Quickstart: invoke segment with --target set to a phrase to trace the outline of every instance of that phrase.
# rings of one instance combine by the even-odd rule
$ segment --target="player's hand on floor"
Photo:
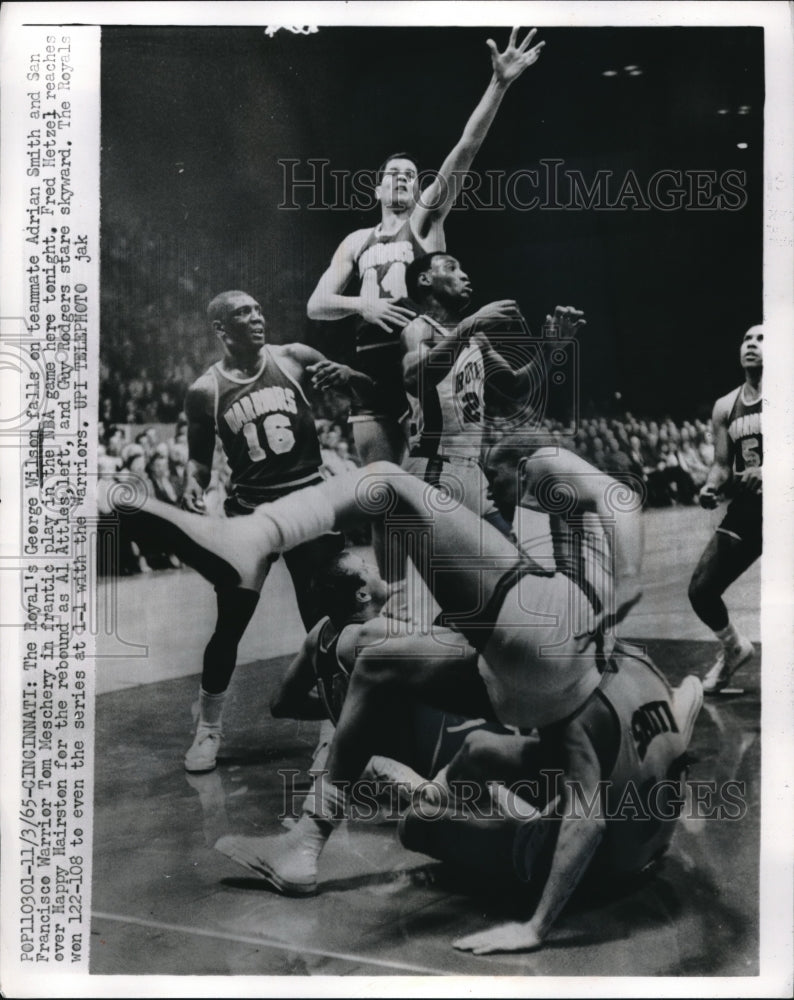
[[[457,939],[453,943],[453,947],[459,950],[471,952],[477,955],[487,954],[495,952],[529,951],[542,947],[543,942],[529,923],[523,923],[512,922],[501,925]]]
[[[504,85],[509,85],[523,73],[525,69],[534,64],[539,58],[545,42],[541,41],[535,46],[529,47],[537,32],[537,29],[531,29],[522,41],[517,46],[518,27],[514,27],[511,32],[509,40],[504,52],[500,53],[493,39],[488,39],[487,44],[490,49],[493,72],[497,80]]]
[[[364,298],[360,308],[360,315],[367,322],[380,327],[387,331],[391,332],[393,328],[401,328],[414,318],[415,312],[411,309],[397,304],[398,300],[385,298],[378,298],[374,299]]]
[[[559,336],[567,338],[574,337],[586,323],[584,316],[584,312],[572,306],[561,306],[557,305],[553,316],[547,314],[546,319],[547,325],[552,325],[558,332]]]

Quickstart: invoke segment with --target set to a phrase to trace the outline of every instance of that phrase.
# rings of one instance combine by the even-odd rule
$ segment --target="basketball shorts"
[[[440,456],[430,457],[410,456],[403,465],[406,471],[427,483],[448,492],[452,500],[483,518],[499,514],[490,492],[489,484],[479,461],[473,458],[454,456]]]
[[[762,498],[759,494],[735,497],[730,503],[723,519],[716,530],[742,542],[760,555],[762,550]]]

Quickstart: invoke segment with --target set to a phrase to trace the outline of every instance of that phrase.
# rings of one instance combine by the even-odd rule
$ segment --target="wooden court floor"
[[[300,787],[317,738],[318,724],[269,718],[268,697],[302,636],[283,567],[275,566],[243,646],[224,721],[225,739],[218,770],[206,775],[186,775],[181,759],[192,737],[191,706],[196,697],[201,652],[214,622],[212,589],[191,570],[171,570],[128,579],[103,590],[104,615],[112,634],[103,637],[97,667],[93,900],[91,970],[94,974],[259,976],[322,975],[622,976],[695,975],[745,976],[757,974],[760,759],[760,653],[736,676],[744,694],[707,700],[694,732],[691,780],[741,783],[745,812],[740,820],[682,818],[663,867],[653,878],[618,891],[581,891],[561,916],[544,949],[534,953],[477,957],[452,950],[452,938],[526,914],[520,894],[492,883],[487,885],[401,847],[388,809],[375,821],[347,821],[331,840],[321,860],[319,894],[309,899],[282,898],[212,849],[223,833],[263,834],[279,832],[286,771]],[[643,641],[674,684],[688,672],[705,673],[715,652],[707,632],[688,609],[685,584],[713,525],[699,509],[652,511],[646,515],[645,597],[630,620],[627,635]],[[726,595],[735,622],[758,642],[759,570],[756,564]]]

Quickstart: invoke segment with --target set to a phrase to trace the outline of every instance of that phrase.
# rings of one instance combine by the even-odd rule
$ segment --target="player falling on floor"
[[[704,690],[714,694],[724,689],[737,669],[754,655],[752,641],[739,633],[730,620],[723,596],[728,587],[758,559],[762,551],[762,485],[763,481],[762,388],[764,327],[759,325],[746,330],[740,348],[740,361],[745,375],[744,384],[716,401],[712,417],[715,451],[714,462],[699,496],[701,507],[714,510],[723,497],[731,497],[726,514],[707,545],[693,573],[689,587],[689,599],[696,614],[714,633],[721,644],[717,659],[704,678]]]
[[[475,718],[490,714],[503,724],[549,732],[552,742],[561,740],[569,785],[564,782],[554,857],[534,917],[518,941],[511,937],[506,948],[537,947],[602,842],[621,856],[620,837],[629,836],[634,864],[644,864],[669,842],[672,824],[640,825],[632,840],[624,827],[615,835],[597,809],[595,814],[583,805],[595,801],[603,787],[599,783],[646,758],[649,765],[671,764],[683,751],[700,704],[701,684],[692,677],[674,693],[653,668],[638,665],[642,657],[593,644],[582,648],[581,631],[596,633],[596,612],[582,601],[577,583],[562,573],[543,570],[496,530],[462,506],[451,511],[438,491],[389,463],[378,463],[257,509],[251,517],[214,526],[149,498],[142,503],[143,517],[171,526],[171,545],[209,578],[233,580],[243,587],[257,588],[273,555],[362,517],[392,519],[403,539],[408,522],[429,540],[428,559],[420,559],[417,567],[439,603],[448,613],[455,613],[458,628],[480,655],[464,660],[442,656],[434,662],[417,656],[410,635],[402,658],[379,656],[376,641],[365,645],[357,660],[327,760],[327,771],[316,777],[297,826],[286,835],[265,838],[224,837],[216,846],[222,852],[262,875],[281,892],[312,893],[317,887],[317,860],[331,832],[344,814],[348,784],[356,780],[374,753],[389,754],[409,707],[419,701]],[[608,749],[635,740],[636,748],[617,761]],[[572,627],[570,608],[580,608],[588,627]],[[653,703],[653,718],[640,718],[647,695]],[[615,670],[627,678],[627,688],[608,679]],[[666,775],[638,771],[645,787],[651,776],[661,780]],[[608,732],[606,755],[601,744],[605,726]],[[614,710],[601,710],[605,698]],[[598,694],[604,681],[610,693]],[[583,488],[593,471],[587,467]]]
[[[569,452],[553,447],[539,447],[529,455],[514,438],[488,450],[488,463],[496,497],[510,520],[519,507],[549,514],[552,550],[519,520],[517,544],[545,570],[562,572],[576,582],[581,602],[601,616],[602,629],[616,625],[613,613],[619,606],[622,618],[640,600],[639,567],[642,550],[642,526],[631,491]],[[325,718],[337,724],[353,667],[365,644],[377,645],[375,656],[432,660],[439,656],[477,659],[476,651],[457,633],[441,625],[442,614],[429,631],[389,626],[375,620],[384,606],[386,586],[369,565],[348,551],[335,558],[319,580],[328,614],[310,631],[270,704],[275,717]],[[436,772],[427,766],[432,759],[438,767],[448,763],[464,734],[473,727],[460,716],[423,707],[413,719],[405,718],[405,741],[398,752],[399,762],[409,761],[425,778]],[[398,762],[380,757],[372,759],[365,773],[368,778],[409,786],[422,778]],[[600,640],[600,636],[582,634],[583,645]],[[611,530],[617,516],[622,522],[620,532]],[[331,737],[327,729],[320,741],[327,747]],[[570,607],[572,617],[583,614],[581,609]],[[561,505],[560,498],[568,495],[568,505]],[[423,752],[430,744],[434,749],[432,755]],[[616,577],[619,592],[612,593]]]
[[[311,319],[331,321],[351,316],[357,317],[356,367],[371,376],[377,385],[377,405],[354,406],[351,415],[356,448],[363,464],[380,459],[402,462],[406,446],[406,419],[410,410],[401,384],[399,332],[416,313],[406,297],[405,268],[417,255],[445,248],[444,221],[462,187],[464,177],[484,139],[509,86],[539,58],[544,42],[529,46],[537,31],[531,30],[519,44],[515,27],[503,53],[488,39],[493,73],[486,91],[468,121],[459,140],[428,187],[419,192],[417,164],[405,153],[392,154],[381,166],[376,194],[381,207],[381,221],[377,226],[353,232],[343,240],[308,301],[307,313]]]
[[[231,487],[225,506],[227,516],[248,515],[259,505],[321,480],[321,455],[309,396],[312,391],[344,387],[364,392],[372,386],[369,379],[346,366],[329,361],[313,348],[297,343],[278,346],[266,344],[266,323],[259,303],[247,293],[235,290],[221,293],[209,304],[208,315],[223,348],[223,359],[211,366],[188,390],[185,402],[189,450],[183,504],[192,513],[204,513],[204,493],[210,482],[215,441],[219,436],[231,470]],[[206,771],[214,768],[220,743],[223,704],[236,663],[238,645],[258,603],[261,584],[257,588],[217,585],[217,619],[215,630],[204,652],[196,734],[184,760],[187,771]],[[326,535],[285,556],[304,626],[310,628],[320,616],[310,586],[314,568],[338,552],[344,543],[340,535]]]

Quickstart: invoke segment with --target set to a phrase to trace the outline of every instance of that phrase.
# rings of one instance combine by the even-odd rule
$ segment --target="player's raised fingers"
[[[519,29],[518,26],[514,26],[511,31],[510,38],[509,37],[508,47],[515,47],[516,42],[517,38],[517,34]]]
[[[530,43],[536,34],[538,29],[534,28],[530,29],[527,35],[520,44],[519,49],[520,52],[526,52],[528,48]]]

